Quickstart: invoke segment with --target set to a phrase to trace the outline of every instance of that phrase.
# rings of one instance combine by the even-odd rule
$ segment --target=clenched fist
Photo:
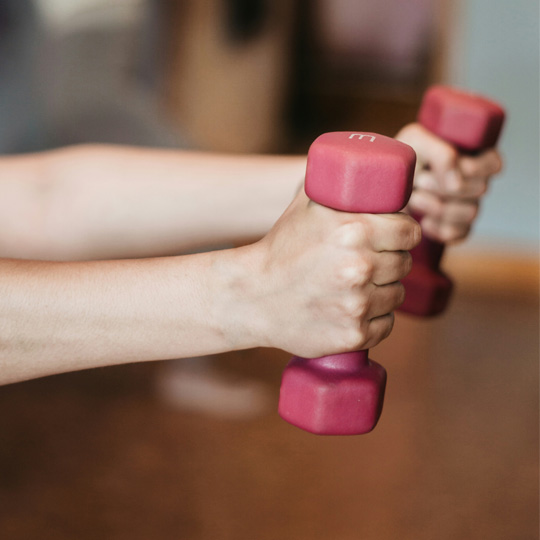
[[[489,149],[477,155],[463,155],[453,146],[432,133],[418,123],[406,125],[397,135],[397,139],[408,144],[414,148],[418,158],[413,191],[407,209],[414,214],[422,215],[421,224],[423,232],[428,238],[444,243],[453,243],[467,237],[478,214],[480,202],[488,189],[492,176],[501,171],[502,160],[498,150]]]
[[[389,335],[393,325],[393,312],[404,301],[404,288],[398,281],[407,275],[411,267],[411,258],[408,251],[419,243],[421,235],[420,226],[409,216],[401,213],[389,214],[352,214],[334,210],[310,201],[302,190],[267,236],[253,246],[260,271],[260,288],[257,301],[264,324],[265,345],[282,349],[299,356],[313,357],[373,347]]]

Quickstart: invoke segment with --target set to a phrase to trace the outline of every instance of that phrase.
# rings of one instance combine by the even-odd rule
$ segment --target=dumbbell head
[[[419,264],[415,261],[410,272],[402,281],[406,291],[405,299],[399,310],[405,313],[426,317],[434,316],[443,312],[448,304],[453,291],[453,282],[445,273],[440,270],[435,271],[430,267]]]
[[[423,99],[418,116],[419,123],[443,139],[466,152],[477,152],[495,146],[499,137],[505,117],[505,113],[502,107],[494,101],[475,94],[451,87],[435,85],[428,90]]]
[[[290,361],[283,375],[280,394],[279,413],[283,419],[311,433],[329,435],[346,435],[367,433],[375,427],[382,411],[386,381],[386,372],[382,366],[368,359],[368,351],[359,351],[313,359],[295,357]]]
[[[394,139],[373,133],[333,132],[320,135],[309,148],[305,182],[305,190],[310,199],[331,208],[348,212],[365,213],[387,213],[399,211],[405,206],[411,194],[416,155],[411,147]]]
[[[322,135],[314,141],[309,151],[305,185],[307,195],[315,202],[339,210],[350,212],[375,213],[397,212],[405,206],[411,193],[416,155],[409,146],[384,136],[368,133],[336,132]],[[382,409],[386,379],[386,373],[383,367],[368,359],[368,350],[313,359],[294,357],[284,371],[280,393],[279,412],[284,419],[294,425],[312,433],[330,435],[343,435],[367,433],[375,427]]]

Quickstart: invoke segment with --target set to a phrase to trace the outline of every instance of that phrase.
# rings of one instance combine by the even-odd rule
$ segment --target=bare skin
[[[305,173],[306,157],[229,155],[111,146],[89,145],[72,147],[24,156],[0,157],[0,256],[29,259],[79,260],[158,256],[176,254],[204,246],[259,239],[267,233],[298,191]]]
[[[423,233],[428,237],[443,243],[454,243],[464,240],[470,233],[478,214],[481,200],[487,192],[492,177],[502,170],[502,159],[496,149],[490,149],[476,156],[461,155],[454,147],[431,133],[421,125],[416,123],[407,125],[395,137],[415,148],[418,158],[413,193],[409,202],[408,209],[416,214],[422,215],[421,224]]]
[[[260,346],[282,348],[294,354],[314,356],[373,346],[390,333],[393,321],[392,311],[403,301],[403,288],[397,281],[409,273],[410,257],[406,252],[420,240],[419,226],[405,214],[374,216],[345,214],[315,205],[301,192],[267,238],[246,247],[187,256],[113,261],[52,262],[3,259],[0,263],[1,329],[0,370],[2,384],[60,372],[111,364],[202,355]]]
[[[305,168],[305,157],[254,156],[224,156],[198,153],[97,146],[81,146],[33,155],[0,158],[0,257],[0,352],[0,384],[85,368],[138,361],[195,356],[261,346],[278,347],[294,354],[311,357],[375,346],[392,331],[393,312],[403,301],[403,287],[398,283],[410,270],[409,250],[420,241],[420,228],[408,215],[351,215],[310,203],[302,189],[287,207],[300,185]],[[420,171],[410,207],[426,214],[422,222],[425,233],[452,242],[467,234],[474,217],[468,209],[482,196],[499,155],[449,160],[437,140],[431,139],[414,127],[401,131],[400,138],[412,145],[431,168],[431,180]],[[241,241],[255,241],[245,247],[186,256],[174,255],[203,246]],[[438,180],[458,166],[464,179],[474,179],[474,189],[465,181],[451,188]]]

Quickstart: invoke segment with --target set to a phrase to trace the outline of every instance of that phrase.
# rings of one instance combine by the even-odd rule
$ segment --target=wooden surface
[[[496,294],[513,298],[517,300],[521,297],[529,298],[538,289],[540,259],[532,253],[517,253],[504,255],[492,248],[483,252],[479,251],[473,254],[470,249],[466,252],[459,248],[450,247],[445,252],[443,263],[445,270],[451,275],[458,276],[456,286],[467,292],[481,292],[485,294]],[[489,200],[485,202],[489,204]]]
[[[247,421],[224,420],[176,410],[162,403],[153,388],[160,363],[106,369],[61,376],[0,388],[0,537],[11,540],[55,539],[170,540],[325,540],[533,540],[538,538],[538,294],[535,286],[527,296],[459,289],[449,314],[429,323],[401,316],[390,339],[372,351],[372,357],[387,367],[389,378],[386,404],[379,426],[368,436],[337,438],[311,436],[280,421],[273,407],[265,416]],[[266,382],[277,400],[280,372],[288,357],[282,353],[263,349],[222,357],[221,366]]]

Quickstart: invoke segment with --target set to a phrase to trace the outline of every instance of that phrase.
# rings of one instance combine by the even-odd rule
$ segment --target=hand
[[[411,267],[411,255],[407,252],[419,243],[421,234],[419,225],[410,217],[404,214],[351,214],[327,208],[310,201],[302,190],[266,237],[256,244],[262,266],[261,290],[258,299],[266,324],[267,346],[280,348],[298,356],[314,357],[373,347],[390,334],[393,324],[393,312],[404,301],[404,288],[398,281],[407,275]]]
[[[492,175],[500,172],[502,165],[501,155],[494,149],[490,149],[478,155],[471,156],[460,154],[455,148],[427,130],[418,123],[406,125],[398,134],[397,139],[410,145],[416,150],[418,160],[413,192],[407,208],[413,214],[422,216],[420,221],[423,233],[429,238],[444,243],[454,243],[467,237],[478,214],[481,199],[487,192]]]

